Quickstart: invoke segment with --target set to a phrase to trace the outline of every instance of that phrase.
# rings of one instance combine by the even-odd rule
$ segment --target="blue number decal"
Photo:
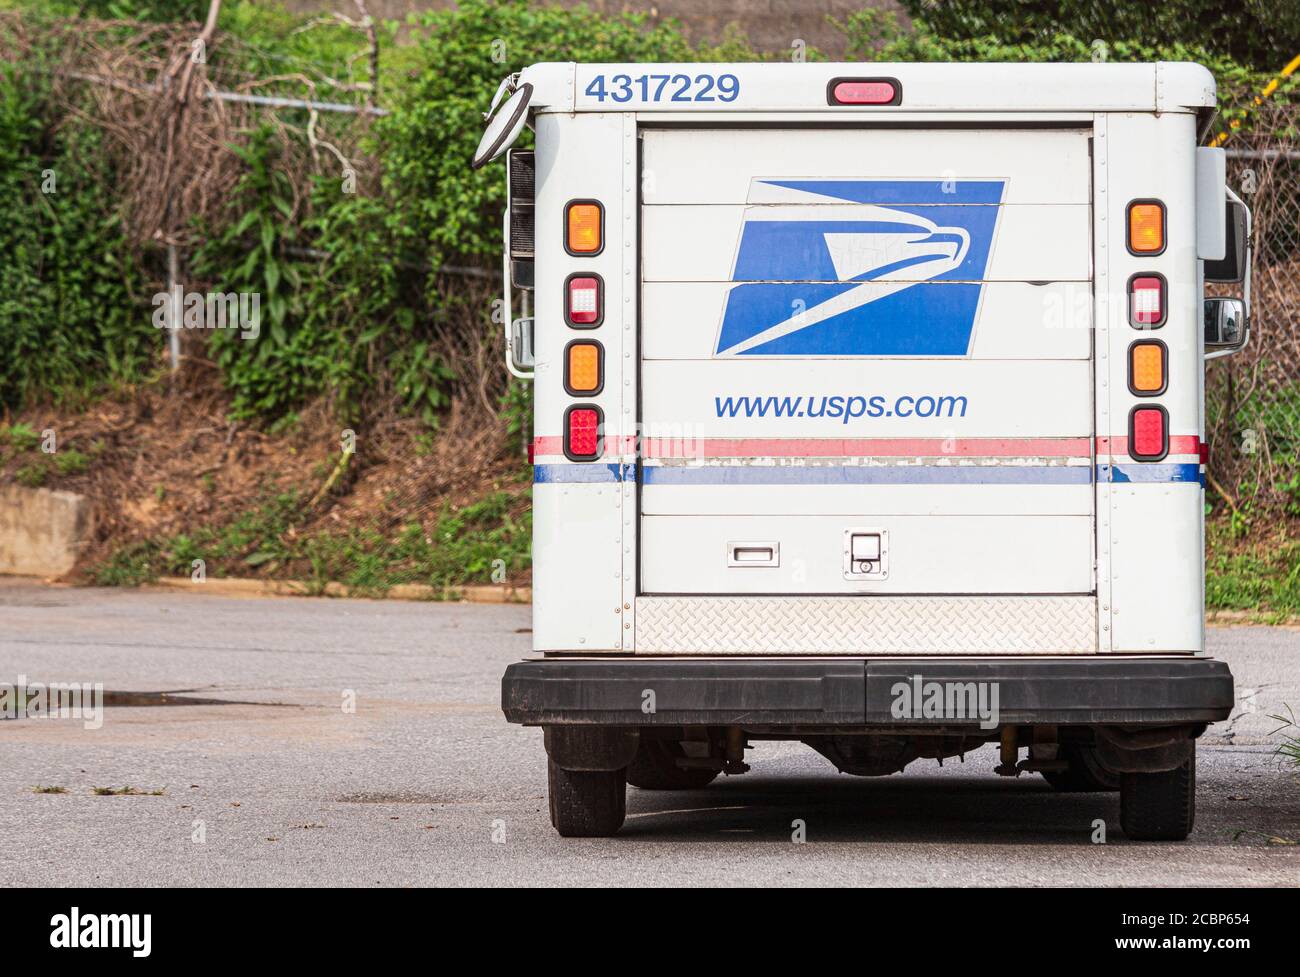
[[[735,102],[740,94],[740,82],[735,74],[712,75],[702,74],[693,77],[685,74],[665,75],[656,74],[633,77],[625,74],[619,74],[607,79],[606,75],[595,75],[585,89],[585,95],[602,103],[608,98],[617,103],[625,103],[637,100],[643,103],[678,102]]]

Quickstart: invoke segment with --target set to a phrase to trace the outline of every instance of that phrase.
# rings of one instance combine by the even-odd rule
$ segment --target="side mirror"
[[[1216,297],[1204,299],[1204,337],[1206,354],[1224,355],[1235,352],[1244,347],[1248,338],[1248,327],[1244,301],[1239,298]]]
[[[1204,260],[1204,278],[1206,282],[1223,283],[1241,283],[1245,277],[1247,260],[1248,216],[1245,204],[1235,200],[1227,200],[1226,205],[1226,245],[1224,257],[1218,260]]]
[[[510,362],[516,375],[531,375],[535,368],[534,341],[534,318],[530,316],[514,319],[511,326],[509,349]]]

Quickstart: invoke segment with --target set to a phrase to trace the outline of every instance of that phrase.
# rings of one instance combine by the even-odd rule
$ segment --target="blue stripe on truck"
[[[1091,484],[1094,472],[1089,467],[1053,465],[1023,466],[995,465],[967,466],[941,465],[870,466],[852,465],[784,466],[693,465],[689,466],[644,466],[638,479],[644,484],[672,485],[903,484],[949,484],[1064,485]],[[636,463],[535,464],[533,481],[537,484],[613,483],[638,480]],[[1203,483],[1199,464],[1152,464],[1096,465],[1096,479],[1102,483]]]
[[[1011,466],[997,465],[975,466],[897,466],[822,466],[656,466],[643,468],[642,481],[646,484],[688,485],[693,484],[854,484],[1089,484],[1093,480],[1090,466]]]

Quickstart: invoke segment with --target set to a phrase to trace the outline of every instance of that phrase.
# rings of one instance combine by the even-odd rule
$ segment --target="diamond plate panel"
[[[982,654],[1089,654],[1097,651],[1095,597],[880,597],[845,598],[701,597],[644,597],[636,599],[636,654],[797,655],[858,654],[955,655]]]

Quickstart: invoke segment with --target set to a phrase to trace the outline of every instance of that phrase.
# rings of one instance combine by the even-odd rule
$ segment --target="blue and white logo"
[[[823,356],[966,356],[969,348],[1005,184],[1005,180],[808,180],[753,180],[747,209],[732,277],[737,284],[728,294],[714,355]]]

